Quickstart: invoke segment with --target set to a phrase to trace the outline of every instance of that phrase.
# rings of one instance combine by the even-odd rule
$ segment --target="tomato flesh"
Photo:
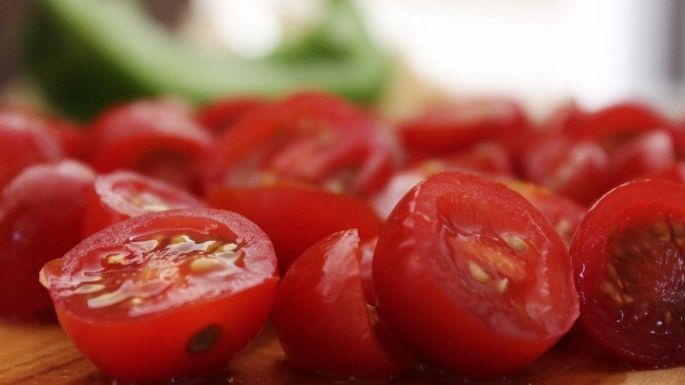
[[[47,294],[36,280],[37,274],[44,263],[54,258],[60,257],[80,241],[85,209],[85,198],[95,176],[92,170],[84,164],[66,160],[55,163],[33,165],[25,169],[8,184],[2,192],[0,201],[0,262],[3,267],[0,272],[0,317],[25,318],[49,307],[50,301]]]
[[[257,226],[237,214],[225,211],[195,208],[174,210],[144,215],[114,225],[87,238],[64,256],[46,264],[41,273],[41,280],[49,290],[62,327],[84,354],[106,374],[116,379],[143,382],[161,381],[220,371],[234,355],[245,347],[256,335],[266,320],[271,309],[277,283],[275,255],[269,239]]]
[[[374,320],[371,316],[363,288],[360,272],[361,249],[359,237],[355,229],[335,233],[318,242],[302,254],[289,269],[280,285],[273,316],[276,333],[290,364],[302,371],[340,379],[387,379],[397,375],[406,369],[406,363],[398,361],[379,340],[374,331]]]
[[[84,235],[89,235],[101,229],[118,222],[148,213],[182,208],[197,207],[204,207],[204,203],[185,191],[173,185],[143,175],[128,171],[118,171],[108,174],[100,175],[96,178],[92,187],[89,192],[86,208],[86,214],[84,226]]]
[[[571,245],[571,251],[576,277],[576,285],[580,294],[581,321],[592,336],[617,357],[629,363],[644,366],[671,366],[685,363],[685,354],[682,347],[685,336],[683,321],[685,317],[685,248],[685,211],[681,205],[685,196],[685,186],[665,181],[634,181],[612,190],[593,206],[579,227]]]
[[[578,314],[577,298],[573,287],[571,266],[564,243],[545,218],[518,194],[501,185],[473,175],[445,172],[430,177],[410,191],[392,212],[377,243],[373,264],[373,276],[381,319],[405,347],[427,365],[469,376],[481,378],[505,375],[524,367],[551,347],[572,325]]]

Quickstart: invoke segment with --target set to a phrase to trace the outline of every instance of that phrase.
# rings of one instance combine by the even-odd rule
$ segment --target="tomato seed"
[[[191,337],[187,346],[187,350],[191,353],[200,353],[209,350],[216,345],[220,338],[222,333],[221,328],[217,325],[209,325],[195,334]]]
[[[191,272],[196,274],[200,274],[215,270],[221,268],[222,263],[213,258],[203,257],[195,259],[190,263],[190,268]]]
[[[478,282],[482,284],[486,284],[492,281],[492,278],[483,270],[481,266],[474,262],[469,259],[468,265],[471,276]]]
[[[80,286],[75,290],[74,289],[74,293],[79,294],[88,294],[97,292],[102,290],[106,287],[105,286],[101,284],[88,284]]]
[[[520,237],[516,235],[503,235],[502,238],[507,244],[511,248],[518,253],[525,252],[528,248],[528,244]]]

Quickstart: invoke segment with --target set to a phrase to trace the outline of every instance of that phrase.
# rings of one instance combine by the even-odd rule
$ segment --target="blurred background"
[[[685,108],[685,0],[357,0],[358,6],[363,10],[373,37],[402,63],[398,77],[411,77],[415,96],[436,95],[501,95],[517,97],[534,109],[543,110],[564,100],[575,99],[585,107],[596,108],[618,100],[639,99],[658,105],[667,112],[681,115]],[[245,56],[261,57],[273,50],[290,31],[316,17],[319,2],[315,0],[156,0],[145,3],[150,12],[186,37],[202,44],[223,47]],[[16,54],[21,37],[22,22],[31,0],[0,0],[0,87],[11,87],[23,73]]]

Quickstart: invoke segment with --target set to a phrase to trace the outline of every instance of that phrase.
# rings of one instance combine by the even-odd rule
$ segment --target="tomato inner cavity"
[[[608,248],[611,254],[606,266],[604,276],[597,284],[597,289],[601,294],[599,304],[605,312],[605,317],[613,320],[621,333],[629,337],[623,342],[632,345],[631,350],[640,351],[647,350],[658,355],[670,355],[674,346],[678,347],[680,357],[685,357],[682,346],[685,342],[685,251],[685,225],[682,220],[669,216],[659,216],[652,220],[629,224],[609,241]]]
[[[66,298],[76,311],[80,310],[86,314],[104,314],[111,316],[135,317],[157,312],[201,298],[212,297],[226,290],[222,283],[234,277],[245,268],[242,246],[240,239],[222,239],[191,231],[150,234],[130,238],[120,248],[111,247],[92,251],[78,273],[65,282],[60,282],[59,295]]]

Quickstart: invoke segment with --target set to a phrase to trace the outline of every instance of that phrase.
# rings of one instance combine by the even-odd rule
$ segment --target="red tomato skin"
[[[199,190],[199,182],[194,174],[194,162],[208,147],[212,136],[195,123],[189,109],[184,105],[172,100],[158,99],[156,100],[141,100],[113,107],[96,118],[90,126],[87,140],[90,145],[89,158],[94,168],[101,172],[109,172],[121,169],[128,169],[159,178],[193,191]]]
[[[3,251],[0,255],[0,262],[4,266],[0,271],[0,317],[23,318],[33,315],[37,312],[49,307],[50,302],[46,292],[37,281],[38,273],[45,262],[61,256],[81,240],[81,234],[78,228],[82,226],[85,209],[85,197],[95,175],[91,169],[83,164],[67,160],[55,163],[34,165],[26,168],[9,183],[2,192],[0,203],[0,247]]]
[[[611,165],[614,182],[614,186],[627,181],[647,176],[667,168],[676,162],[676,152],[672,137],[669,133],[664,130],[655,130],[637,135],[629,141],[618,145],[612,152],[611,161]]]
[[[147,382],[158,383],[162,381],[215,373],[225,368],[232,357],[244,349],[258,334],[271,312],[277,286],[277,279],[270,279],[259,285],[214,302],[195,305],[180,312],[171,312],[152,318],[121,323],[94,322],[75,315],[58,305],[55,308],[61,326],[77,347],[107,376],[125,382],[143,383]],[[223,331],[224,341],[207,352],[191,355],[185,349],[189,339],[208,325],[218,325]]]
[[[278,183],[273,185],[250,188],[238,188],[234,189],[222,187],[217,188],[205,198],[210,206],[238,212],[253,221],[268,234],[274,245],[281,273],[285,272],[292,262],[309,247],[323,238],[335,232],[356,227],[362,240],[370,239],[378,235],[382,226],[382,221],[368,203],[351,195],[333,193],[306,185],[293,183]]]
[[[140,192],[151,193],[174,205],[173,208],[205,207],[204,203],[187,192],[175,186],[162,181],[129,171],[118,171],[111,173],[98,175],[88,192],[83,232],[84,237],[92,234],[115,223],[151,212],[136,206],[114,190],[118,186],[124,185],[136,188]]]
[[[225,369],[229,361],[255,338],[265,323],[272,309],[278,283],[275,255],[269,239],[257,226],[240,215],[222,210],[194,208],[173,210],[145,215],[120,222],[85,239],[66,254],[63,259],[50,262],[43,269],[57,315],[63,329],[76,345],[104,374],[119,381],[137,383],[159,383],[199,375],[212,374]],[[250,247],[245,263],[252,276],[260,280],[246,279],[252,285],[246,288],[241,280],[234,280],[229,289],[212,297],[203,297],[179,306],[174,304],[156,313],[135,317],[117,318],[74,311],[69,305],[69,297],[62,297],[57,290],[51,290],[52,283],[61,281],[63,274],[74,274],[91,248],[104,244],[121,244],[132,235],[156,231],[167,231],[171,229],[195,229],[203,232],[236,234]],[[186,349],[191,338],[209,325],[219,326],[222,332],[218,343],[209,350],[198,353],[189,353]]]
[[[573,286],[570,262],[563,241],[542,216],[519,195],[496,182],[486,182],[478,176],[447,172],[432,176],[411,190],[393,210],[379,238],[373,260],[373,275],[380,319],[408,351],[415,354],[425,365],[475,378],[492,378],[510,374],[529,364],[552,346],[572,325],[578,315],[578,303]],[[491,199],[494,205],[515,207],[519,215],[530,215],[532,222],[541,226],[550,248],[555,255],[553,264],[555,273],[548,278],[558,290],[555,306],[558,310],[558,330],[548,335],[535,338],[517,337],[490,327],[456,303],[441,282],[456,278],[435,276],[441,268],[431,260],[433,254],[422,248],[436,235],[420,229],[430,221],[435,221],[435,208],[421,200],[422,194],[432,194],[439,189],[459,191],[455,186],[473,184],[481,199]]]
[[[657,352],[639,352],[629,346],[634,340],[652,336],[637,336],[631,333],[630,322],[639,323],[627,317],[628,327],[613,319],[608,321],[600,315],[605,309],[600,307],[598,284],[606,272],[612,251],[607,250],[606,246],[613,237],[617,237],[621,227],[644,214],[666,213],[681,221],[685,216],[682,203],[685,199],[685,189],[682,185],[663,180],[634,180],[621,185],[611,190],[595,203],[583,220],[574,235],[570,248],[570,252],[575,272],[575,281],[580,301],[580,322],[588,333],[602,346],[620,360],[639,367],[663,367],[681,365],[685,362],[685,357],[682,353],[682,343],[679,341],[670,347],[675,354],[657,357]],[[648,340],[639,347],[644,350],[659,349],[663,343],[653,340]],[[644,267],[646,274],[651,274],[653,266]],[[662,266],[662,272],[669,273],[668,266]],[[646,309],[645,315],[652,310]]]
[[[407,365],[395,361],[375,334],[364,294],[360,272],[360,241],[356,230],[347,230],[329,235],[305,251],[289,268],[280,285],[273,314],[274,329],[288,361],[294,367],[301,371],[339,379],[385,380],[398,375],[407,369]]]
[[[233,97],[225,99],[220,99],[203,106],[196,113],[195,118],[199,124],[209,130],[211,134],[218,135],[229,129],[232,125],[244,115],[267,104],[267,101],[258,97],[244,96],[237,98]]]
[[[672,182],[681,184],[685,184],[685,161],[680,161],[676,162],[669,166],[647,177],[650,179],[658,179],[667,180]]]
[[[24,168],[32,164],[56,160],[62,157],[63,153],[56,138],[52,133],[48,124],[37,116],[26,112],[9,108],[0,108],[0,189]]]

